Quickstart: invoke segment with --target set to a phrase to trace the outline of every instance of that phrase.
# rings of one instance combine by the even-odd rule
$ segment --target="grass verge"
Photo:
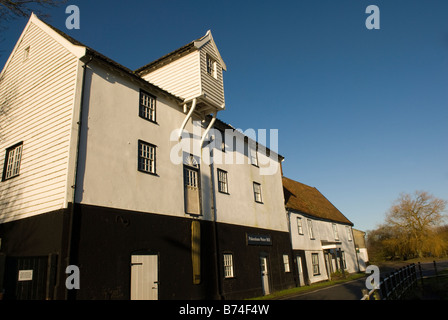
[[[366,277],[366,273],[354,273],[356,274],[351,274],[344,278],[327,281],[317,283],[309,285],[310,286],[297,287],[280,291],[278,291],[266,296],[256,297],[247,300],[275,300],[284,297],[301,293],[305,293],[321,288],[327,287],[338,284],[347,282],[365,277]]]
[[[406,300],[448,300],[448,269],[439,272],[437,277],[424,278],[422,286],[420,279],[418,282],[418,287],[414,291],[407,295]]]

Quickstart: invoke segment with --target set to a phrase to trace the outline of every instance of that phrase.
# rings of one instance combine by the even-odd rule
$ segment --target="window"
[[[285,254],[284,256],[283,254],[283,260],[284,268],[285,272],[290,272],[289,257],[289,256]]]
[[[145,92],[141,90],[140,93],[140,99],[139,116],[147,120],[154,122],[156,122],[156,98],[148,93]]]
[[[233,264],[233,255],[229,253],[225,253],[224,255],[223,253],[224,267],[224,277],[227,278],[232,278],[234,277]]]
[[[30,46],[28,46],[24,49],[23,60],[23,61],[27,61],[29,57],[30,51]]]
[[[200,171],[198,159],[194,156],[190,154],[184,158],[184,195],[185,213],[192,215],[201,215],[200,192]]]
[[[186,186],[196,190],[198,189],[198,171],[195,169],[185,167],[184,174],[185,172],[185,184]]]
[[[262,203],[262,199],[261,186],[259,183],[253,182],[254,198],[255,201],[259,203]]]
[[[220,169],[217,169],[218,175],[218,191],[224,193],[228,194],[228,183],[227,172]]]
[[[2,181],[10,179],[19,175],[22,153],[23,142],[20,143],[15,145],[7,149],[6,148],[6,153],[5,157],[3,174]]]
[[[139,141],[138,144],[138,170],[142,172],[153,174],[156,174],[156,146],[150,144],[143,141]]]
[[[303,235],[303,230],[302,219],[301,217],[297,217],[297,221],[298,233],[301,235]]]
[[[337,229],[337,225],[333,223],[332,226],[335,240],[339,240],[338,230]]]
[[[206,56],[207,62],[207,73],[212,76],[216,79],[217,77],[217,65],[216,61],[210,56],[208,55]]]
[[[348,239],[348,241],[352,241],[352,234],[351,230],[349,226],[346,226],[347,235]]]
[[[224,152],[225,152],[225,132],[221,130],[217,129],[217,134],[218,132],[221,136],[221,151]],[[214,146],[218,147],[217,145]]]
[[[314,235],[313,228],[312,220],[311,219],[307,219],[308,228],[309,232],[310,239],[314,239]]]
[[[341,253],[341,260],[343,269],[347,269],[346,264],[345,252],[343,251],[339,252]]]
[[[319,265],[319,257],[318,253],[312,253],[312,259],[313,275],[318,275],[320,274]]]
[[[257,166],[258,166],[258,159],[256,147],[250,147],[250,160],[252,165]]]

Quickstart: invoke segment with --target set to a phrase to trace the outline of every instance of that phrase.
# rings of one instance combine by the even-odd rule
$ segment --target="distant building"
[[[332,273],[337,271],[350,273],[359,272],[352,228],[353,223],[346,218],[330,201],[315,188],[287,178],[283,176],[283,184],[286,210],[287,210],[294,260],[297,267],[299,286],[329,279]]]
[[[365,237],[366,236],[366,232],[359,230],[353,228],[353,230],[355,245],[358,257],[358,259],[359,267],[360,271],[365,271],[369,260],[368,254]]]
[[[236,299],[257,296],[294,286],[293,261],[288,225],[285,213],[280,163],[284,159],[269,149],[275,170],[271,175],[261,175],[261,160],[268,156],[259,151],[257,143],[217,119],[217,113],[225,109],[223,73],[227,68],[210,33],[137,70],[132,71],[52,27],[32,15],[0,75],[0,150],[5,151],[0,166],[3,173],[0,185],[0,276],[0,291],[4,288],[6,299]],[[68,291],[65,286],[67,265],[78,265],[80,272],[80,289]],[[211,154],[215,157],[219,155],[242,155],[245,164],[206,164],[203,159]],[[230,132],[231,139],[241,143],[242,149],[232,149],[230,141],[211,147],[218,131]],[[190,150],[176,149],[180,143],[190,140],[201,141],[199,148]]]

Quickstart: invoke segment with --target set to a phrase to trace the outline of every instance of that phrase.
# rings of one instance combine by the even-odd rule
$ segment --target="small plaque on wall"
[[[33,277],[33,270],[19,270],[18,277],[18,281],[32,281]]]

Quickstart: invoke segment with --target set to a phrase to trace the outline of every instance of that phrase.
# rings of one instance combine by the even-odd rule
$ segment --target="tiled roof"
[[[352,225],[354,224],[344,216],[326,197],[315,188],[290,179],[283,176],[283,185],[286,208],[291,210],[322,219]]]

